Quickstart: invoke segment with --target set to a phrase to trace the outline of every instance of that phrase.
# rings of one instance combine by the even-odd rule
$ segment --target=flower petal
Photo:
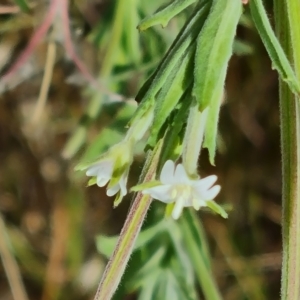
[[[111,177],[113,170],[114,161],[110,160],[105,160],[107,161],[102,161],[90,166],[87,171],[86,174],[88,176],[94,176],[107,177]]]
[[[101,174],[111,177],[112,175],[115,161],[111,160],[107,160],[109,161],[105,161],[101,162],[101,167],[100,165],[99,173],[97,174]]]
[[[201,198],[205,200],[205,201],[212,200],[218,195],[221,189],[220,185],[217,185],[208,190],[204,191],[202,191]]]
[[[127,194],[127,186],[126,188],[127,182],[127,174],[123,174],[119,182],[120,187],[121,191],[121,195],[124,196]]]
[[[158,186],[143,190],[142,193],[144,194],[148,194],[153,198],[161,201],[165,203],[170,203],[174,201],[174,200],[171,199],[170,194],[170,185],[161,185],[159,186]]]
[[[186,199],[184,197],[180,197],[175,203],[175,205],[173,209],[172,214],[173,219],[177,220],[180,216],[185,205]]]
[[[174,181],[177,183],[185,184],[189,184],[191,181],[187,175],[186,171],[185,170],[183,165],[182,164],[178,164],[176,167],[175,173],[174,176]]]
[[[198,211],[200,209],[201,205],[200,201],[198,201],[198,198],[193,198],[192,201],[192,205],[194,208],[194,209]]]
[[[106,185],[110,179],[110,177],[102,177],[98,176],[97,179],[97,185],[100,187],[102,187]]]
[[[89,176],[97,176],[97,175],[99,171],[99,164],[95,165],[94,165],[88,168],[86,172],[86,175]]]
[[[106,195],[110,197],[115,195],[120,190],[120,186],[119,183],[117,184],[112,187],[108,189],[107,190]]]
[[[172,180],[174,176],[175,165],[173,161],[171,160],[167,160],[164,165],[161,172],[160,176],[160,180],[162,183],[163,184],[171,184],[173,182]]]
[[[215,175],[211,175],[209,176],[204,178],[197,181],[194,185],[198,191],[198,189],[205,190],[206,190],[212,187],[212,186],[217,180],[217,176]]]
[[[191,202],[192,202],[192,203],[191,207],[192,205],[196,211],[197,209],[197,211],[202,207],[208,206],[206,204],[206,200],[205,202],[202,198],[196,197],[198,198],[193,198]]]

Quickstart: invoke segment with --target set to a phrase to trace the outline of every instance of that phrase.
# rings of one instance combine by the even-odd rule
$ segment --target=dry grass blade
[[[32,121],[35,124],[37,124],[42,116],[43,110],[44,110],[52,77],[54,65],[55,63],[56,49],[56,45],[54,42],[50,42],[48,45],[47,55],[46,59],[45,70],[41,87],[40,92],[33,116]]]
[[[0,253],[5,272],[10,286],[13,297],[16,300],[29,300],[29,299],[26,293],[25,288],[22,281],[20,271],[17,263],[9,248],[7,237],[7,233],[5,223],[1,214],[0,215]]]

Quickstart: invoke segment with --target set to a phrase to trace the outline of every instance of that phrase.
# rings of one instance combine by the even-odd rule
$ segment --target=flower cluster
[[[107,196],[113,196],[117,194],[115,201],[115,206],[120,203],[122,199],[127,193],[127,183],[129,168],[132,162],[133,158],[133,149],[132,151],[133,143],[130,139],[129,141],[124,141],[119,144],[115,145],[97,161],[93,163],[82,168],[87,170],[85,175],[94,177],[90,180],[89,184],[93,184],[96,183],[99,187],[103,187],[108,184],[107,189]]]
[[[226,218],[227,214],[222,208],[213,201],[220,191],[220,185],[214,185],[218,176],[212,175],[201,179],[195,172],[196,168],[197,160],[202,142],[207,113],[198,113],[195,109],[190,112],[196,115],[192,118],[195,120],[190,128],[195,129],[196,125],[201,134],[198,134],[196,139],[191,136],[186,139],[185,143],[187,151],[183,153],[183,164],[176,165],[172,160],[167,160],[164,165],[160,174],[159,181],[146,182],[131,189],[134,191],[140,191],[144,194],[148,194],[153,198],[162,202],[173,205],[172,212],[172,217],[177,220],[185,207],[192,207],[197,210],[203,207],[208,207],[217,213]],[[136,142],[142,138],[149,127],[153,117],[153,111],[144,114],[142,118],[131,126],[122,142],[113,146],[96,161],[88,164],[78,166],[77,169],[86,170],[86,175],[92,177],[88,184],[96,184],[100,187],[107,186],[107,196],[116,196],[114,204],[116,207],[127,193],[127,184],[129,169],[133,159],[133,149]],[[197,150],[193,152],[189,151],[188,149],[195,146],[195,140],[197,140]],[[189,145],[192,141],[193,145]]]
[[[153,118],[154,112],[153,106],[151,107],[141,115],[140,118],[131,124],[123,141],[111,147],[108,151],[103,154],[95,161],[77,165],[76,170],[86,170],[86,175],[92,177],[89,182],[89,185],[96,184],[100,187],[108,186],[106,192],[107,196],[116,196],[114,203],[115,207],[120,203],[122,199],[127,193],[127,183],[130,166],[133,160],[133,148],[137,141],[141,140],[149,128]]]

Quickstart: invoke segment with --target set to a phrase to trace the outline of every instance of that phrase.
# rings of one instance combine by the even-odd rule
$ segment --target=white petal
[[[100,166],[99,168],[99,164],[96,165],[94,165],[88,168],[86,172],[86,175],[89,176],[97,176]]]
[[[180,197],[175,203],[175,205],[173,209],[172,214],[173,219],[177,220],[181,214],[184,207],[186,201],[184,200],[187,200],[182,197]]]
[[[174,200],[171,199],[170,195],[170,191],[171,187],[168,185],[161,185],[159,186],[158,186],[143,190],[142,193],[144,194],[148,194],[153,198],[161,201],[165,203],[170,203],[174,201]]]
[[[94,176],[107,177],[111,177],[113,170],[114,161],[110,160],[105,160],[107,161],[102,161],[93,165],[87,170],[86,175],[89,176]]]
[[[199,202],[197,198],[193,198],[192,201],[192,205],[194,208],[194,209],[198,211],[199,210],[201,206],[201,202],[200,201]]]
[[[97,185],[100,187],[102,187],[106,185],[111,178],[109,177],[102,177],[98,176],[97,179]]]
[[[122,196],[125,196],[127,194],[127,190],[126,186],[127,184],[127,174],[123,174],[119,182],[120,187]]]
[[[197,211],[202,207],[208,206],[206,205],[206,201],[202,200],[204,199],[197,197],[199,198],[194,198],[192,199],[192,203],[191,207],[192,205]]]
[[[106,193],[108,197],[113,196],[120,190],[120,186],[118,182],[117,184],[112,187],[106,190],[108,191]]]
[[[199,194],[203,200],[208,201],[208,200],[212,200],[217,196],[221,189],[222,188],[218,185],[215,186],[210,189],[205,191],[206,190],[202,190]]]
[[[190,183],[190,180],[186,173],[186,172],[183,165],[182,164],[178,164],[176,167],[174,178],[174,181],[177,183],[182,183],[186,184]]]
[[[110,160],[109,161],[105,161],[101,162],[101,166],[100,166],[98,175],[102,174],[110,177],[112,176],[114,164],[114,161]]]
[[[163,184],[169,184],[173,182],[172,180],[174,176],[175,165],[173,161],[171,160],[167,160],[164,165],[161,172],[160,176],[160,180],[162,183]]]
[[[212,175],[207,177],[206,177],[197,181],[194,185],[195,186],[197,190],[206,190],[210,188],[217,180],[217,176],[216,175]]]

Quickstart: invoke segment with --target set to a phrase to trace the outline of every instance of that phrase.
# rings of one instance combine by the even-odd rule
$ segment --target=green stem
[[[147,194],[143,196],[140,191],[135,198],[127,217],[115,249],[107,265],[96,293],[94,300],[110,300],[116,290],[124,272],[134,246],[135,241],[139,233],[147,212],[152,200]],[[161,144],[161,141],[149,156],[144,166],[144,170],[142,174],[143,182],[147,182],[153,179],[155,175],[159,158]]]
[[[300,299],[300,180],[299,176],[300,164],[300,154],[299,97],[293,94],[288,87],[287,84],[280,80],[280,108],[281,130],[282,163],[283,177],[283,213],[282,217],[283,245],[282,279],[281,296],[282,300],[296,300]],[[276,30],[280,41],[289,59],[294,66],[297,78],[300,79],[300,32],[299,28],[300,8],[300,4],[299,0],[290,0],[286,1],[278,0],[274,0],[275,8]]]

